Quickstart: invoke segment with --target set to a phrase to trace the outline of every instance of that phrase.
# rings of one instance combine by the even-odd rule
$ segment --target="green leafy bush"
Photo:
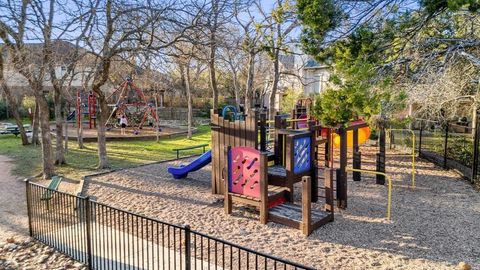
[[[290,113],[295,107],[296,102],[303,97],[304,97],[303,91],[299,90],[291,89],[291,88],[286,90],[284,95],[281,100],[280,107],[281,112],[286,113]]]

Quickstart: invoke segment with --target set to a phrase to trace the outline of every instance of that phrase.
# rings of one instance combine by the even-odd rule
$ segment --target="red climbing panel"
[[[246,147],[232,147],[229,157],[229,186],[230,192],[257,198],[260,198],[260,152],[254,148]]]

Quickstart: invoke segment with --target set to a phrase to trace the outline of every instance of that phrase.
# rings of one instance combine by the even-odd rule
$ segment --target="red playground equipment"
[[[142,129],[143,125],[149,116],[158,121],[158,116],[157,116],[154,104],[152,102],[148,102],[142,89],[134,85],[132,78],[128,78],[123,82],[122,82],[118,88],[114,90],[114,92],[106,99],[110,99],[114,95],[119,94],[115,104],[110,105],[113,109],[106,123],[108,124],[119,115],[126,115],[130,126],[133,126],[132,112],[128,109],[133,107],[137,109],[137,111],[142,111],[143,115],[141,119],[135,129]]]
[[[75,110],[68,115],[67,121],[73,121],[74,117],[78,128],[84,123],[84,118],[88,116],[88,125],[89,129],[96,128],[97,110],[97,97],[93,91],[87,91],[89,92],[77,90]]]

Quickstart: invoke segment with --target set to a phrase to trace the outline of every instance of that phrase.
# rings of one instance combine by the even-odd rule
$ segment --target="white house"
[[[280,80],[273,107],[277,112],[280,108],[281,99],[284,95],[286,90],[291,89],[303,92],[305,96],[309,96],[319,94],[328,87],[330,76],[330,67],[326,65],[322,65],[318,63],[309,56],[305,55],[291,54],[293,55],[280,55],[279,62],[280,60],[280,67],[281,73]],[[264,106],[268,108],[270,107],[269,100],[271,93],[271,84],[269,79],[264,87],[268,90],[265,91]]]
[[[322,65],[318,63],[315,60],[311,59],[307,61],[302,70],[303,86],[303,92],[307,95],[314,95],[320,93],[328,87],[330,75],[330,67],[326,65]]]

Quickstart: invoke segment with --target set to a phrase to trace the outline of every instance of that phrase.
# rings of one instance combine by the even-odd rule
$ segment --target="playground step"
[[[268,195],[269,201],[274,201],[285,196],[285,192],[287,192],[289,188],[278,186],[272,185],[268,185]],[[250,200],[255,201],[260,201],[260,198],[250,196],[241,194],[229,193],[233,196],[236,197]]]
[[[269,214],[274,220],[283,219],[293,221],[298,223],[302,222],[302,206],[290,203],[284,203],[274,207],[269,210]],[[326,211],[322,211],[314,209],[312,209],[311,212],[312,223],[316,223],[321,221],[329,215]]]
[[[286,177],[286,171],[285,167],[284,167],[280,165],[276,165],[268,167],[268,174],[271,175],[281,177]]]

